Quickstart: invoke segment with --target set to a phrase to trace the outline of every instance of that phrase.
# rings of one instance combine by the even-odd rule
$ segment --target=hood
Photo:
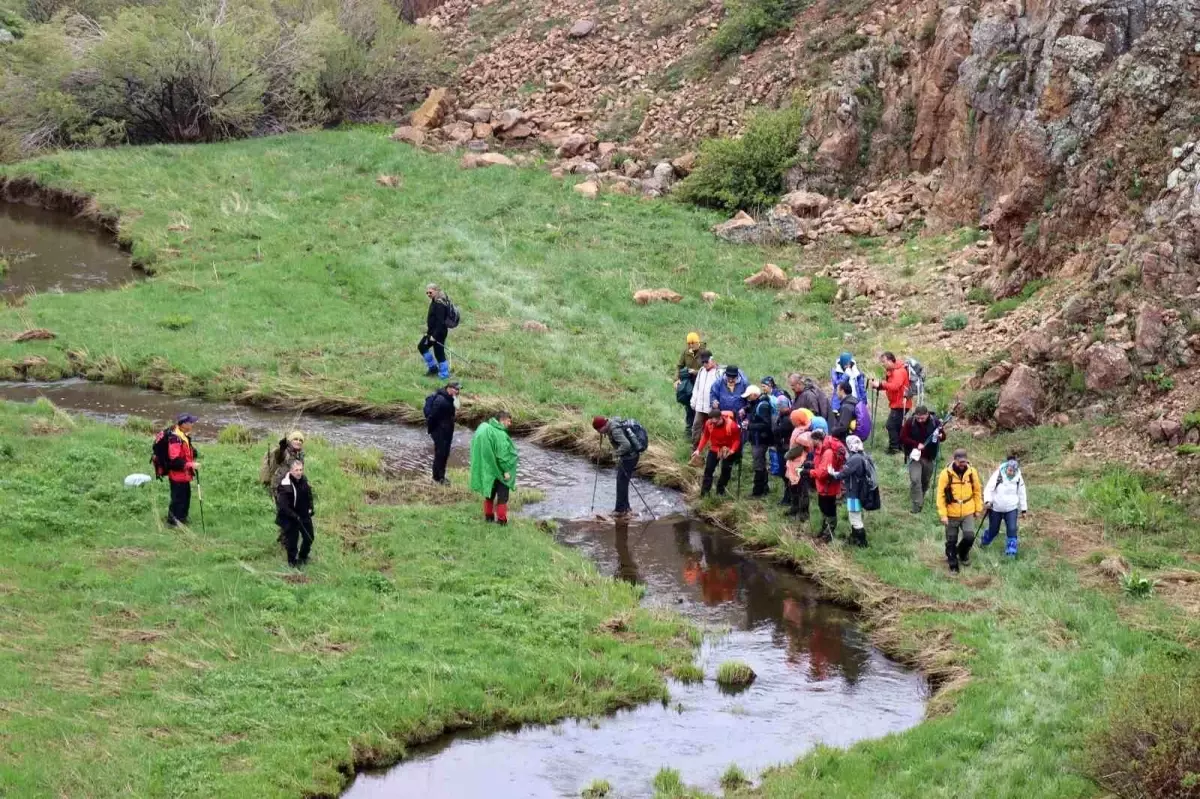
[[[488,420],[486,424],[502,432],[506,435],[510,434],[508,430],[498,419],[499,418],[493,417]]]

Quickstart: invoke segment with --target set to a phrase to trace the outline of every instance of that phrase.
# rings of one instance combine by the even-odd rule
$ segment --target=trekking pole
[[[647,511],[654,521],[658,520],[653,511],[644,498],[634,481],[632,472],[629,476],[630,480],[630,486],[632,487],[639,497]]]
[[[202,534],[206,536],[206,528],[204,514],[204,507],[202,490],[199,471],[195,473],[197,488],[197,495],[201,518],[202,526]]]
[[[442,347],[444,351],[448,353],[455,358],[458,358],[464,362],[470,364],[469,360],[459,355],[458,353],[451,349],[442,342],[430,338],[430,341]]]
[[[876,427],[878,427],[878,413],[877,415],[879,396],[879,391],[875,389],[874,397],[872,402],[871,421],[871,431],[868,437],[868,445],[871,444]]]
[[[600,465],[599,458],[597,455],[596,462],[596,466],[594,483],[591,503],[589,511],[589,515],[594,513],[596,490],[597,492],[598,481],[600,474]]]

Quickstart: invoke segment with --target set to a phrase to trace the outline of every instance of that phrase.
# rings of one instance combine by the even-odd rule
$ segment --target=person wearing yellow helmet
[[[699,353],[707,347],[702,341],[699,332],[688,332],[686,339],[686,345],[677,362],[674,374],[674,386],[677,400],[685,409],[685,435],[691,436],[696,412],[691,402],[696,376],[701,367]]]

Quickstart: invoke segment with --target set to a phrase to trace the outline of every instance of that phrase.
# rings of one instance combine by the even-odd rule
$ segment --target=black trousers
[[[694,408],[690,404],[684,405],[685,411],[685,434],[690,435],[692,427],[694,423],[696,413]]]
[[[184,524],[188,522],[191,495],[190,488],[190,482],[179,482],[172,480],[168,480],[170,489],[170,501],[167,521],[168,525]]]
[[[822,515],[822,536],[828,539],[832,538],[837,526],[837,510],[838,498],[835,496],[818,495],[818,505]]]
[[[313,520],[310,518],[304,521],[290,519],[282,526],[284,543],[289,565],[297,565],[307,562],[314,538],[315,532]]]
[[[452,446],[453,428],[446,430],[436,430],[430,434],[434,444],[434,453],[432,469],[432,479],[438,482],[445,479],[446,469]]]
[[[802,520],[807,520],[810,514],[811,496],[811,490],[812,486],[811,479],[807,474],[801,474],[798,483],[790,487],[792,514]]]
[[[905,417],[905,411],[902,409],[891,409],[886,424],[889,441],[888,452],[892,453],[901,449],[900,444],[900,433]]]
[[[493,484],[490,499],[497,504],[507,504],[510,496],[510,490],[506,484],[499,480],[495,480]]]
[[[418,351],[422,356],[431,349],[437,362],[442,363],[446,361],[444,346],[446,339],[445,334],[439,339],[427,334],[419,340]]]
[[[616,480],[616,500],[615,513],[625,513],[631,510],[629,499],[629,485],[640,458],[640,453],[622,459],[618,462]]]
[[[707,495],[712,487],[714,475],[718,464],[721,468],[716,487],[718,495],[725,495],[727,486],[732,476],[733,467],[741,462],[741,449],[723,460],[719,458],[718,454],[710,449],[707,456],[701,489],[701,496]]]

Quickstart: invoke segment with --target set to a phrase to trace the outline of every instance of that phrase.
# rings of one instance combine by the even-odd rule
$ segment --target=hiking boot
[[[425,377],[438,377],[438,370],[437,366],[433,366],[428,368],[425,374]]]
[[[960,571],[959,564],[956,562],[949,562],[949,571],[954,574],[958,574]]]
[[[484,517],[485,523],[494,523],[496,520],[494,515],[487,515]]]
[[[446,486],[447,487],[451,485],[451,483],[448,478],[442,478],[440,479],[434,479],[433,482],[442,486]]]
[[[624,511],[614,511],[610,518],[615,521],[626,521],[634,517],[632,510],[626,510]]]
[[[854,546],[862,548],[866,548],[868,544],[864,528],[852,528],[849,542]]]
[[[974,542],[974,538],[963,540],[958,543],[957,553],[959,562],[963,566],[970,566],[970,551]]]

